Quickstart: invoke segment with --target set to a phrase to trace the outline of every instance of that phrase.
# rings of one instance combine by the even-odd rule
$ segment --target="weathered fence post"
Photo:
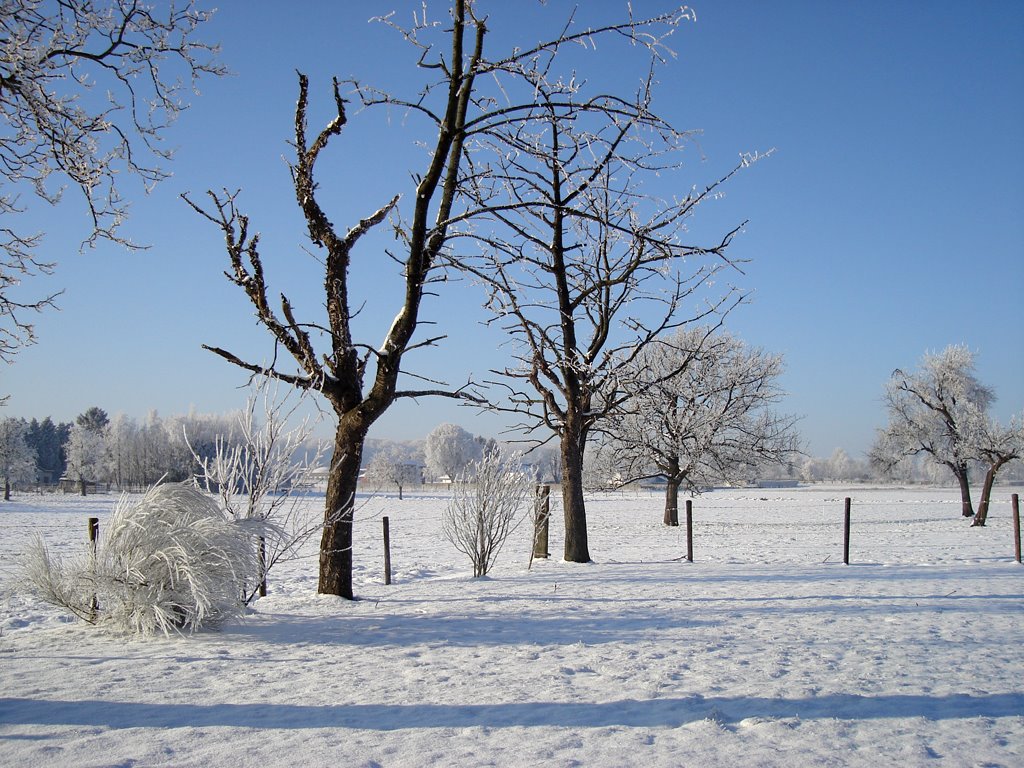
[[[266,575],[267,571],[266,552],[266,541],[264,536],[259,536],[259,564],[261,580],[259,587],[259,597],[267,597],[267,580]]]
[[[90,548],[90,566],[93,573],[95,572],[97,548],[97,543],[99,531],[99,519],[91,516],[88,520],[88,537]],[[95,592],[91,596],[89,605],[90,609],[90,617],[94,619],[98,610],[98,601]]]
[[[550,485],[537,485],[536,490],[536,508],[534,518],[534,527],[533,558],[548,558],[550,510]]]
[[[1014,534],[1015,559],[1018,564],[1022,563],[1021,542],[1020,513],[1019,500],[1018,494],[1014,493],[1011,498],[1012,503]]]
[[[384,558],[384,573],[385,585],[390,585],[392,580],[391,571],[390,533],[389,528],[389,520],[388,516],[384,516],[382,520],[383,524]]]
[[[693,563],[693,526],[692,503],[692,499],[686,499],[686,525],[687,547],[687,561]]]
[[[844,501],[844,553],[843,560],[844,564],[849,565],[850,543],[851,517],[851,497],[846,497]]]

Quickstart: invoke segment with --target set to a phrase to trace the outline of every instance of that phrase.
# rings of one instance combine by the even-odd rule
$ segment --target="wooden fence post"
[[[389,528],[389,517],[384,515],[383,520],[384,559],[384,573],[385,585],[390,585],[392,580],[391,571],[390,533]]]
[[[844,564],[849,565],[850,543],[851,517],[851,497],[846,497],[844,501],[844,555],[843,560]]]
[[[692,503],[692,499],[686,499],[686,524],[687,546],[687,561],[693,563],[693,526]]]
[[[1011,498],[1012,502],[1015,554],[1015,559],[1018,564],[1022,563],[1021,542],[1020,511],[1018,494],[1014,493]]]
[[[88,537],[90,548],[90,559],[91,571],[95,571],[97,548],[97,543],[99,531],[99,519],[91,516],[88,520]],[[98,610],[98,599],[94,592],[91,597],[89,605],[91,618],[95,619],[96,614]]]
[[[549,558],[549,550],[550,492],[550,485],[537,485],[536,490],[537,499],[534,501],[537,506],[534,518],[534,528],[533,558]]]
[[[266,573],[267,569],[266,556],[266,541],[264,536],[259,536],[259,564],[261,580],[259,587],[259,597],[267,597],[267,582]]]

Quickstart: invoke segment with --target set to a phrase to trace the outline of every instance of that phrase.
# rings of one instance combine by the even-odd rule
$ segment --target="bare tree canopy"
[[[589,562],[583,491],[583,457],[589,431],[622,403],[614,381],[644,347],[666,332],[724,313],[742,299],[735,289],[706,290],[721,272],[740,269],[726,253],[741,224],[709,243],[690,242],[687,226],[693,214],[739,170],[760,157],[750,154],[717,180],[668,200],[647,193],[644,183],[656,176],[676,176],[689,137],[654,112],[654,69],[671,54],[665,40],[677,24],[691,17],[685,9],[643,29],[647,44],[613,49],[623,68],[636,68],[640,84],[634,93],[603,92],[576,69],[562,68],[550,54],[508,67],[511,94],[527,91],[533,101],[528,107],[507,111],[504,121],[475,125],[466,143],[472,171],[469,192],[478,211],[485,212],[488,224],[465,234],[478,244],[477,252],[459,253],[454,265],[485,285],[487,309],[516,342],[511,363],[496,373],[505,394],[497,408],[523,416],[524,431],[556,434],[561,444],[566,560]]]
[[[54,263],[39,256],[42,233],[30,231],[18,224],[18,215],[28,209],[28,198],[48,204],[58,204],[67,185],[80,191],[92,223],[85,244],[107,239],[130,245],[118,232],[130,202],[122,196],[125,176],[137,178],[149,186],[169,175],[163,166],[172,153],[162,144],[166,129],[186,106],[181,97],[205,74],[219,75],[225,71],[215,60],[216,48],[195,39],[197,28],[210,17],[191,1],[168,7],[150,6],[137,0],[0,0],[0,277],[0,360],[8,363],[19,348],[35,341],[33,325],[24,315],[53,305],[56,295],[20,299],[16,288],[25,277],[53,271]]]
[[[552,62],[567,49],[590,50],[598,37],[617,36],[638,50],[657,56],[663,54],[663,39],[687,14],[681,9],[645,21],[632,18],[595,29],[561,19],[554,37],[545,42],[512,48],[492,58],[486,50],[488,21],[471,0],[452,0],[450,26],[435,25],[418,13],[411,28],[399,28],[390,16],[384,19],[419,51],[420,91],[406,95],[384,92],[358,81],[333,81],[333,117],[316,133],[308,131],[309,81],[299,74],[292,169],[294,196],[305,220],[308,237],[324,263],[325,318],[300,319],[288,297],[272,300],[258,235],[240,208],[237,192],[211,193],[207,207],[189,202],[223,233],[230,263],[228,276],[249,298],[260,321],[289,360],[260,365],[217,346],[210,350],[251,373],[265,373],[300,388],[318,392],[327,400],[337,419],[333,462],[328,484],[318,590],[351,598],[353,504],[364,442],[371,425],[398,399],[431,395],[479,401],[468,386],[454,387],[433,380],[414,388],[401,388],[405,353],[437,344],[444,335],[420,336],[422,299],[450,261],[456,239],[471,235],[478,221],[492,220],[508,203],[486,195],[486,172],[475,158],[484,150],[488,135],[500,133],[502,127],[542,118],[530,79],[541,85]],[[345,229],[337,228],[319,200],[315,171],[330,143],[343,133],[349,120],[346,97],[355,99],[365,109],[382,108],[406,112],[412,125],[425,124],[422,143],[427,151],[405,197],[398,191],[375,202]],[[350,293],[349,266],[362,248],[373,249],[365,235],[387,223],[395,242],[381,254],[398,265],[404,290],[402,303],[384,335],[369,341],[358,339],[353,320],[364,302]],[[386,151],[377,135],[373,151]]]

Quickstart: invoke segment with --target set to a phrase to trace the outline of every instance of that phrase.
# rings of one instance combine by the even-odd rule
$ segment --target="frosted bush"
[[[504,458],[496,451],[491,451],[478,462],[472,462],[452,485],[453,497],[442,517],[442,533],[457,550],[467,555],[473,563],[473,577],[485,576],[493,565],[504,543],[521,520],[526,498],[531,484],[531,478],[521,470],[521,453]]]
[[[96,555],[68,564],[53,560],[40,542],[30,554],[25,568],[27,580],[39,597],[92,623],[107,623],[141,635],[199,630],[238,615],[242,608],[241,596],[246,582],[260,570],[249,526],[231,519],[211,497],[188,485],[169,484],[156,486],[135,502],[123,496],[102,531]]]

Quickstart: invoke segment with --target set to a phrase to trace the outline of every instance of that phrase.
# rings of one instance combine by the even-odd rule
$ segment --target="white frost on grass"
[[[49,608],[29,600],[11,580],[11,563],[31,532],[42,532],[57,550],[84,547],[86,511],[76,502],[50,497],[22,497],[0,509],[0,765],[349,766],[741,766],[1024,765],[1024,569],[1013,562],[1008,489],[998,489],[988,528],[970,529],[952,489],[817,488],[717,491],[695,500],[695,564],[685,563],[685,529],[663,528],[658,495],[610,494],[588,499],[593,565],[537,560],[527,572],[530,531],[519,529],[488,579],[474,580],[439,532],[446,496],[369,499],[357,527],[357,603],[315,595],[315,551],[278,574],[252,613],[216,632],[127,643],[81,624],[63,624]],[[394,585],[382,585],[379,515],[390,515]],[[853,497],[852,566],[842,566],[842,508],[844,495]],[[551,553],[559,552],[560,525],[552,525]]]

